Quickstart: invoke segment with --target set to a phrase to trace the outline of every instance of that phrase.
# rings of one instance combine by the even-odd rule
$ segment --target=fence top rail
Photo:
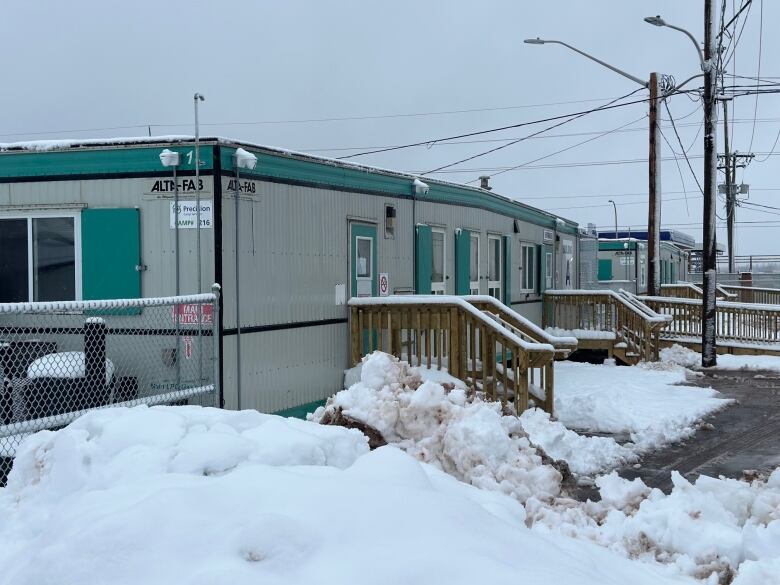
[[[780,313],[780,305],[751,303],[745,303],[730,301],[716,300],[716,307],[724,309],[737,309],[747,311]],[[672,297],[652,296],[645,295],[636,297],[641,301],[646,301],[680,305],[687,305],[702,306],[702,299],[688,299]]]
[[[437,295],[393,295],[384,297],[353,297],[348,301],[348,305],[354,307],[373,307],[394,306],[398,307],[409,306],[426,306],[435,305],[457,307],[468,313],[485,326],[500,336],[504,337],[522,349],[531,352],[547,352],[554,353],[555,349],[552,344],[531,342],[522,339],[486,315],[461,297],[457,296]]]
[[[470,303],[482,303],[489,304],[501,311],[504,311],[514,319],[522,323],[527,329],[544,342],[555,346],[576,347],[578,341],[576,337],[562,336],[556,336],[551,334],[535,324],[515,311],[510,307],[502,303],[494,297],[487,295],[466,295],[461,297]]]
[[[683,288],[688,289],[700,294],[703,294],[703,291],[700,287],[693,283],[687,282],[679,282],[677,283],[673,283],[661,284],[661,289],[674,289]]]
[[[726,289],[745,290],[750,291],[773,292],[780,294],[780,289],[776,288],[764,287],[757,287],[737,285],[723,284],[719,287]]]
[[[68,301],[9,303],[0,303],[0,314],[46,313],[63,312],[73,312],[93,310],[154,307],[161,306],[170,306],[180,304],[206,304],[213,303],[217,297],[212,293],[203,293],[191,295],[164,297],[156,297],[132,299],[90,300]]]
[[[652,311],[649,312],[638,307],[627,299],[624,295],[612,290],[604,289],[568,289],[564,290],[551,290],[545,291],[545,295],[558,296],[580,296],[609,297],[613,302],[617,303],[646,320],[653,323],[664,323],[668,322],[668,316],[658,314]],[[661,299],[667,299],[671,297],[657,297]]]

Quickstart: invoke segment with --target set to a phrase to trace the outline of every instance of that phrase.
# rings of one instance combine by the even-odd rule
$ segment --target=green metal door
[[[368,224],[350,223],[350,263],[351,297],[365,297],[378,296],[378,286],[376,226]],[[364,356],[377,348],[377,338],[375,333],[370,340],[365,329],[362,334],[362,351]]]
[[[455,234],[455,291],[457,295],[468,295],[470,292],[470,270],[471,248],[471,232],[464,229],[458,229]]]
[[[607,259],[598,259],[598,281],[608,281],[613,279],[613,263],[611,258]]]

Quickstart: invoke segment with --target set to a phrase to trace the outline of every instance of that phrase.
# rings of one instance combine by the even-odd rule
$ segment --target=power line
[[[408,144],[361,152],[338,158],[340,160],[373,154],[433,144],[443,141],[453,140],[492,133],[546,122],[555,121],[582,115],[619,108],[641,103],[647,102],[649,98],[645,98],[619,104],[614,104],[573,113],[525,122],[452,136],[432,139],[410,143]],[[682,90],[674,93],[687,93],[693,90]]]
[[[517,169],[562,153],[598,139],[608,135],[621,129],[645,119],[648,115],[644,115],[634,120],[612,130],[609,130],[598,135],[587,139],[537,158],[504,170],[494,173],[493,176]],[[479,180],[479,177],[466,182],[465,184],[473,183]]]
[[[511,142],[493,148],[488,150],[465,158],[455,162],[440,166],[423,174],[433,173],[484,156],[513,145],[558,127],[572,122],[601,108],[596,108],[594,110],[580,114],[568,119],[559,122],[553,125]],[[641,90],[637,89],[625,95],[610,101],[604,107],[609,106],[636,93]]]
[[[584,103],[599,102],[610,98],[592,98],[589,99],[530,104],[437,111],[383,114],[319,118],[267,120],[261,121],[241,121],[201,122],[200,125],[213,127],[226,126],[294,124],[349,121],[421,117],[502,111]],[[92,132],[120,130],[142,128],[162,128],[191,127],[191,122],[185,123],[147,123],[97,128],[30,131],[0,134],[0,137]]]
[[[642,158],[592,161],[587,161],[538,165],[530,165],[514,169],[512,166],[472,167],[461,169],[446,169],[435,174],[452,174],[479,173],[515,170],[548,169],[571,168],[593,166],[611,166],[615,165],[647,163],[647,157]],[[678,157],[670,156],[661,158],[661,162],[668,162],[677,159],[681,160],[686,157]],[[704,155],[689,155],[688,158],[693,159],[702,159]],[[412,171],[411,174],[423,174],[418,171]],[[780,153],[772,153],[772,156],[780,156]]]
[[[522,196],[522,200],[553,199],[590,198],[608,198],[633,197],[648,196],[647,191],[641,192],[617,193],[582,194],[577,193],[569,194]],[[780,192],[780,188],[756,187],[751,187],[751,191],[767,191]],[[663,195],[678,194],[683,194],[685,191],[668,191],[664,190]]]
[[[667,112],[669,115],[672,126],[681,148],[682,152],[690,171],[694,178],[698,187],[703,195],[703,189],[699,181],[697,176],[694,171],[692,166],[688,155],[682,143],[682,141],[675,125],[674,117],[672,115],[670,109],[666,100],[664,98],[663,103]],[[677,158],[675,155],[675,161]]]

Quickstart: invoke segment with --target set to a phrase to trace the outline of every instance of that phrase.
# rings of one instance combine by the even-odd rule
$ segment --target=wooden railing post
[[[462,361],[461,344],[461,333],[459,313],[456,307],[449,308],[449,345],[448,366],[450,374],[460,379],[463,379],[463,371],[461,365]]]
[[[544,385],[545,397],[544,410],[549,413],[551,417],[554,416],[554,360],[550,360],[544,367]]]
[[[361,359],[360,337],[361,335],[359,319],[359,308],[355,307],[351,307],[350,311],[351,343],[351,358],[352,366],[357,365]]]

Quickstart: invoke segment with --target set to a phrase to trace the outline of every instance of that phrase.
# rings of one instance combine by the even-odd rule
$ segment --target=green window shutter
[[[608,259],[599,259],[598,264],[598,281],[605,281],[612,280],[613,276],[612,271],[612,258]]]
[[[504,255],[503,260],[504,266],[503,271],[504,273],[502,297],[505,305],[511,305],[511,277],[512,273],[511,266],[511,262],[512,236],[504,236]]]
[[[470,245],[471,235],[468,230],[460,229],[455,231],[455,293],[458,295],[468,295],[470,291]]]
[[[432,260],[432,231],[430,226],[424,225],[418,225],[416,228],[416,242],[417,246],[415,263],[416,261],[416,294],[431,294]]]
[[[538,294],[544,292],[544,249],[543,245],[537,245],[535,248],[536,276],[535,290]]]
[[[84,209],[81,214],[82,282],[82,297],[86,300],[106,299],[139,298],[141,294],[141,273],[136,269],[140,262],[140,224],[139,209]]]

